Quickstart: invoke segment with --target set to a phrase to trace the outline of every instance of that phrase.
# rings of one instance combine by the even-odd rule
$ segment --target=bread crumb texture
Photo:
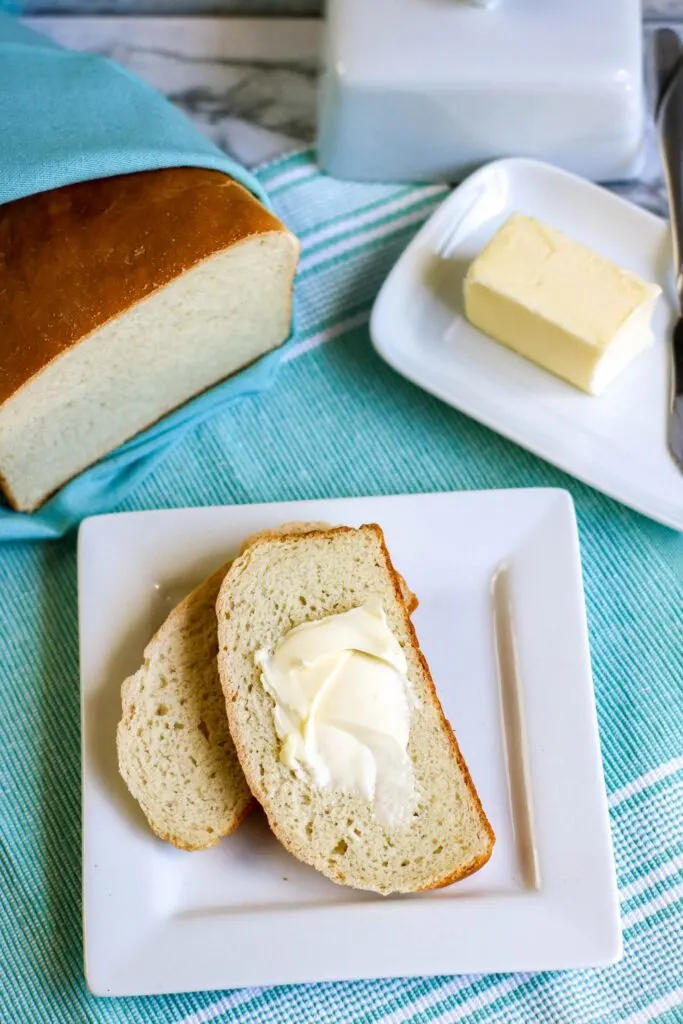
[[[383,893],[420,891],[449,884],[479,869],[490,857],[495,840],[452,731],[443,713],[401,593],[401,582],[390,561],[380,527],[369,524],[359,529],[335,528],[299,536],[267,537],[247,549],[233,564],[225,578],[218,597],[219,668],[233,740],[251,790],[263,806],[273,832],[291,853],[338,883]],[[300,779],[281,762],[273,718],[274,699],[264,690],[253,655],[260,648],[272,649],[283,635],[299,624],[355,608],[374,595],[380,596],[390,626],[406,654],[409,680],[420,705],[412,711],[408,751],[416,774],[417,804],[406,825],[386,827],[376,821],[371,803],[358,795],[317,788],[307,778]]]
[[[162,838],[183,849],[194,850],[209,847],[236,828],[251,808],[253,800],[241,769],[228,726],[216,663],[217,649],[215,602],[225,571],[225,567],[208,579],[175,609],[145,650],[143,666],[122,685],[123,716],[116,733],[120,771],[130,791],[139,803],[153,830]]]

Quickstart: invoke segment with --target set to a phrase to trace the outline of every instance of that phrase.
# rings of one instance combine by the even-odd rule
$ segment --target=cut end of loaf
[[[292,284],[299,252],[298,240],[245,189],[221,173],[197,168],[171,168],[81,183],[18,200],[0,208],[0,227],[13,244],[0,255],[0,292],[8,299],[0,304],[0,487],[12,508],[31,513],[66,482],[113,450],[175,409],[282,344],[290,332]],[[65,259],[54,260],[54,239],[65,238]]]
[[[314,532],[303,537],[287,536],[265,538],[251,547],[231,566],[218,596],[219,668],[232,735],[249,785],[266,812],[271,827],[286,849],[336,882],[381,893],[417,891],[447,885],[479,869],[490,857],[495,839],[454,736],[444,716],[402,596],[400,579],[390,560],[380,527],[373,524],[356,530],[344,527]],[[409,680],[420,702],[412,712],[409,745],[418,791],[417,805],[407,825],[390,829],[377,823],[371,804],[358,795],[317,788],[309,780],[298,778],[281,761],[273,720],[273,701],[263,688],[253,655],[258,648],[272,648],[279,638],[299,623],[350,610],[379,594],[391,628],[406,653]]]

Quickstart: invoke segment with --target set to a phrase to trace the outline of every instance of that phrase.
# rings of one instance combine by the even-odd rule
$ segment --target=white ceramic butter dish
[[[670,333],[676,316],[669,231],[665,221],[586,181],[555,168],[529,160],[503,160],[481,169],[464,182],[437,210],[403,254],[380,291],[371,318],[371,336],[380,355],[404,376],[477,420],[608,495],[658,521],[683,531],[683,479],[668,451],[666,433],[670,396]],[[464,319],[463,282],[469,265],[514,211],[536,217],[663,289],[652,318],[654,345],[634,359],[600,397],[588,395],[486,336]]]
[[[454,0],[329,0],[320,94],[319,155],[323,168],[334,176],[348,179],[400,181],[459,180],[476,166],[499,157],[524,156],[545,160],[597,181],[628,178],[637,170],[644,118],[641,9],[639,0],[504,0],[492,8]]]

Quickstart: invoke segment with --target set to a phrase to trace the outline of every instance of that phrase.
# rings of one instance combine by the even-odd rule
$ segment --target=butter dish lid
[[[406,86],[416,84],[469,83],[473,86],[491,83],[493,76],[500,87],[506,84],[525,89],[544,81],[559,96],[578,81],[603,88],[607,76],[616,90],[634,86],[633,77],[641,78],[642,50],[640,0],[543,0],[507,0],[488,6],[456,0],[437,3],[416,0],[331,0],[329,7],[329,62],[343,78],[377,84],[400,79]]]

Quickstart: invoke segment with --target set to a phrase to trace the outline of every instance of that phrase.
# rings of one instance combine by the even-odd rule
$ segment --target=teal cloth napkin
[[[310,153],[294,155],[258,172],[277,210],[303,238],[296,338],[269,394],[220,411],[193,429],[118,508],[124,510],[457,489],[547,486],[568,488],[575,501],[579,523],[598,713],[616,861],[624,936],[624,960],[609,968],[553,973],[377,980],[135,999],[93,999],[83,981],[81,922],[79,691],[75,538],[49,544],[7,543],[0,550],[0,1020],[17,1024],[91,1024],[454,1024],[638,1024],[683,1022],[683,539],[567,476],[403,380],[374,355],[366,327],[371,304],[384,277],[415,231],[446,194],[445,188],[344,184],[320,175]],[[454,914],[453,941],[463,941]],[[415,523],[416,534],[430,524]]]
[[[197,132],[184,115],[150,87],[124,69],[96,55],[65,50],[6,15],[0,14],[0,203],[83,180],[179,165],[209,167],[229,174],[266,202],[266,193],[257,179]],[[118,504],[185,433],[214,412],[269,387],[282,357],[282,348],[204,394],[138,436],[67,485],[33,515],[19,514],[0,502],[0,541],[24,538],[42,539],[62,536],[85,516],[104,511]]]

